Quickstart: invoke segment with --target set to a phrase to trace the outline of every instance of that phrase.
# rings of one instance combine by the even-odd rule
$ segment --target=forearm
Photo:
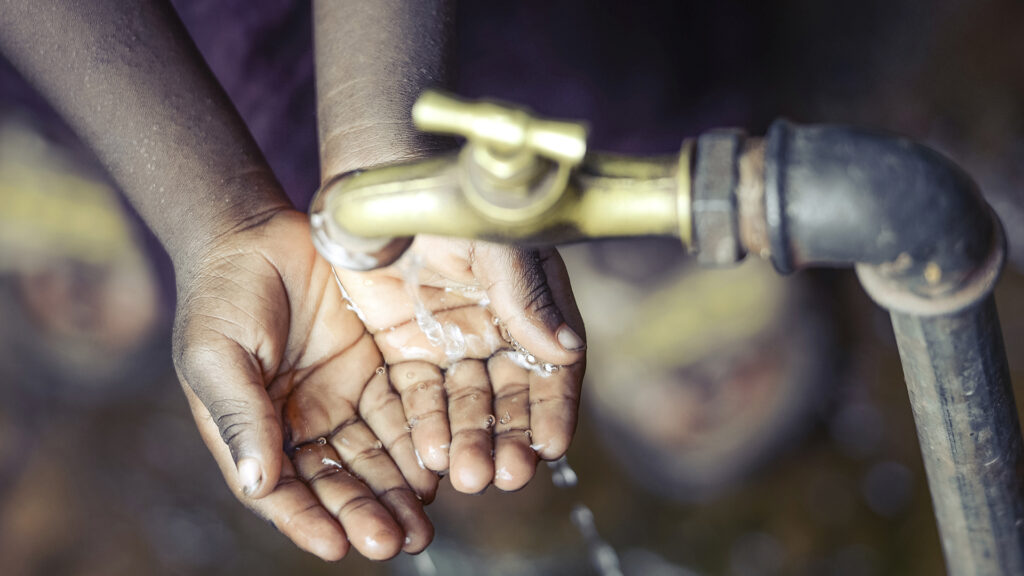
[[[168,251],[177,268],[184,266],[206,245],[228,230],[247,225],[289,205],[235,109],[207,68],[171,6],[165,0],[0,0],[0,48],[62,115],[97,154]]]
[[[319,138],[322,180],[356,168],[417,157],[449,146],[445,140],[420,134],[412,127],[410,111],[417,96],[427,87],[443,87],[450,81],[450,56],[454,0],[419,0],[412,2],[397,0],[314,0],[314,30]]]

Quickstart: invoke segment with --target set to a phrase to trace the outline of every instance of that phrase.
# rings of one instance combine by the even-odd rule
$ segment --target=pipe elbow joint
[[[812,265],[829,266],[855,265],[868,293],[884,307],[916,313],[945,313],[959,308],[987,294],[997,280],[1005,251],[1000,223],[968,175],[949,159],[923,145],[898,136],[839,126],[798,126],[786,121],[775,121],[764,140],[764,212],[773,263],[782,274]]]

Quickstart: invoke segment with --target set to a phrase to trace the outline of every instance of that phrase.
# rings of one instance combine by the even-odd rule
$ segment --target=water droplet
[[[377,440],[374,445],[375,449],[380,450],[383,448],[383,444],[382,441],[378,440]]]
[[[343,470],[344,466],[339,462],[327,457],[321,459],[321,464],[333,467],[337,469]]]
[[[478,394],[475,393],[471,395],[471,399],[474,401],[477,401],[479,397]]]
[[[551,475],[552,482],[556,487],[563,488],[570,488],[575,487],[578,483],[578,478],[575,472],[569,465],[565,456],[551,462],[547,462],[547,466],[551,469]]]
[[[526,356],[526,361],[530,364],[532,365],[537,363],[537,359],[534,355],[527,353]]]
[[[380,366],[375,371],[377,375],[384,375],[386,370],[384,366]]]
[[[528,429],[527,429],[524,431],[527,438],[528,439],[532,439],[532,430]]]
[[[499,318],[495,316],[496,317],[492,317],[492,323],[494,326],[498,326],[502,323],[501,322]]]
[[[493,415],[489,415],[486,417],[485,424],[485,428],[491,428],[495,423],[495,418]]]
[[[553,374],[558,372],[560,368],[559,366],[551,363],[545,363],[541,366],[545,373],[549,374]]]
[[[316,442],[318,445],[323,446],[327,444],[327,439],[324,437],[319,437]]]
[[[406,374],[406,378],[409,379],[413,379],[415,376],[416,375],[412,372],[407,372]]]
[[[501,417],[500,422],[502,424],[507,424],[511,419],[510,413],[507,411],[505,411],[504,415]]]

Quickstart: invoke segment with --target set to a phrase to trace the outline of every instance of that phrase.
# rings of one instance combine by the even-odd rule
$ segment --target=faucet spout
[[[395,261],[416,233],[528,245],[562,244],[600,238],[636,236],[677,236],[688,246],[690,239],[690,142],[686,141],[679,155],[636,158],[591,153],[576,169],[564,172],[551,162],[532,185],[541,191],[522,195],[488,194],[473,172],[478,169],[470,149],[417,162],[347,173],[327,183],[319,192],[310,211],[316,246],[332,263],[351,269],[372,269]]]
[[[494,102],[469,102],[429,90],[413,105],[413,122],[422,130],[464,136],[467,140],[461,151],[420,161],[346,173],[328,182],[318,193],[310,210],[315,245],[334,264],[348,269],[365,270],[384,266],[399,258],[417,233],[530,245],[567,243],[597,238],[658,235],[677,236],[688,246],[691,240],[690,183],[693,143],[686,141],[679,155],[639,158],[586,153],[586,128],[580,123],[540,119],[521,108]]]

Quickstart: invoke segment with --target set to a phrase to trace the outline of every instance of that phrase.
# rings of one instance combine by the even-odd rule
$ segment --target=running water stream
[[[623,576],[618,555],[613,547],[601,537],[597,529],[592,510],[578,499],[573,505],[569,518],[576,527],[587,546],[589,559],[596,572],[601,576]],[[575,471],[569,466],[565,455],[557,460],[546,463],[550,470],[552,483],[557,487],[575,496],[574,492],[578,485],[578,477]]]

